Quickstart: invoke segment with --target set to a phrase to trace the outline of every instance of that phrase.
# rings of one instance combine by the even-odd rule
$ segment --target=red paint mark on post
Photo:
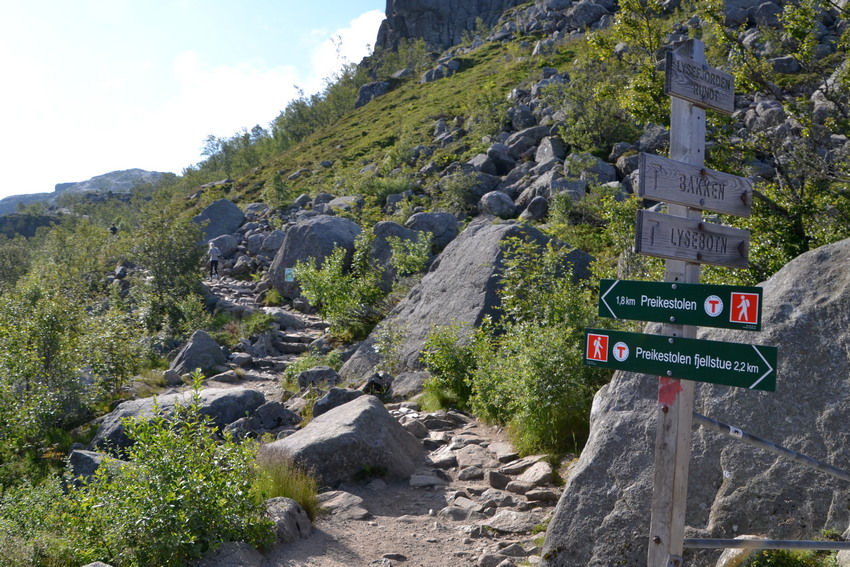
[[[667,377],[660,377],[659,381],[658,400],[660,404],[667,405],[672,405],[677,401],[679,393],[683,390],[680,380]]]

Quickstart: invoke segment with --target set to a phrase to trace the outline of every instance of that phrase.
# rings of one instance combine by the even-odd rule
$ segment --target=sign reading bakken
[[[665,81],[664,94],[686,100],[702,108],[712,109],[730,116],[734,111],[734,76],[672,52],[666,54]]]
[[[639,210],[637,214],[636,252],[652,256],[703,264],[710,264],[738,268],[746,268],[748,264],[750,233],[744,230],[682,217],[667,215],[646,210]]]
[[[699,209],[745,217],[750,217],[752,205],[752,182],[748,179],[730,174],[691,165],[651,154],[641,153],[639,157],[639,181],[637,193],[639,197],[679,204]]]
[[[777,359],[776,347],[643,334],[596,329],[585,329],[585,364],[613,369],[768,391],[775,391]]]
[[[675,324],[737,329],[752,331],[761,331],[762,288],[754,287],[666,282],[656,282],[602,279],[599,287],[598,314],[603,317],[622,319],[661,322]]]

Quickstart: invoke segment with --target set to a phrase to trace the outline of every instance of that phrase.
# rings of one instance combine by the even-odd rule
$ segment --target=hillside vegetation
[[[31,236],[0,236],[0,563],[11,565],[81,565],[96,558],[122,565],[181,564],[224,539],[245,539],[259,545],[269,542],[269,527],[258,511],[263,495],[252,443],[217,442],[213,431],[190,407],[184,408],[185,438],[165,418],[133,429],[139,443],[135,457],[149,467],[126,478],[137,483],[125,492],[104,473],[101,486],[64,490],[60,479],[71,444],[90,441],[94,421],[122,400],[159,391],[167,361],[197,328],[223,339],[252,331],[204,309],[201,230],[190,218],[218,198],[269,205],[269,222],[284,229],[299,207],[323,193],[361,196],[363,204],[341,213],[365,230],[352,262],[330,257],[323,265],[298,265],[304,294],[333,327],[329,342],[342,346],[368,336],[425,270],[432,244],[394,248],[394,287],[380,290],[377,281],[384,268],[368,258],[369,229],[384,219],[403,224],[413,212],[448,211],[464,223],[481,214],[475,167],[467,164],[524,126],[528,117],[556,132],[589,189],[578,199],[565,194],[550,195],[547,215],[526,221],[555,240],[543,249],[518,239],[506,246],[500,317],[473,329],[447,325],[432,332],[422,360],[434,379],[426,384],[425,403],[457,407],[507,427],[520,450],[557,456],[582,448],[592,395],[610,376],[580,364],[583,327],[594,324],[598,278],[661,279],[661,261],[633,255],[634,213],[642,205],[630,192],[628,160],[637,155],[639,140],[669,123],[669,100],[663,93],[663,49],[689,37],[705,41],[708,63],[736,75],[737,111],[731,118],[708,112],[706,166],[756,180],[752,218],[711,218],[753,233],[748,270],[705,269],[703,281],[752,285],[766,279],[800,253],[850,236],[850,142],[850,70],[847,65],[847,9],[826,0],[789,1],[770,25],[728,26],[723,1],[685,2],[674,12],[659,0],[622,0],[611,25],[584,33],[552,37],[522,30],[530,4],[510,11],[497,28],[471,30],[464,43],[443,54],[428,53],[422,41],[411,39],[394,52],[380,52],[330,78],[323,92],[293,100],[269,125],[205,140],[205,160],[172,177],[134,187],[132,198],[63,196],[63,211]],[[168,476],[168,455],[185,464],[193,452],[217,455],[224,473],[198,468],[198,486],[172,495],[184,499],[192,492],[230,495],[240,521],[201,498],[184,534],[168,522],[167,504],[149,499],[155,479]],[[573,281],[564,261],[565,243],[595,257],[590,280]],[[585,174],[598,159],[616,166],[622,185],[604,187]],[[382,328],[383,369],[393,371],[394,330]],[[384,80],[389,91],[355,108],[360,88]],[[110,531],[121,514],[144,523],[145,530]],[[441,66],[452,69],[449,77],[422,83],[423,74]],[[520,22],[508,39],[491,40],[502,24]],[[130,272],[126,280],[115,277],[116,266]],[[110,502],[110,516],[100,507],[98,497]],[[311,362],[335,362],[314,353]]]

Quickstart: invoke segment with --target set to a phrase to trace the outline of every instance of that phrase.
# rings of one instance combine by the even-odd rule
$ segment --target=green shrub
[[[6,488],[0,496],[0,564],[10,567],[29,567],[33,566],[58,567],[81,563],[76,561],[70,540],[62,531],[62,507],[65,500],[61,484],[57,476],[52,476],[37,485],[27,481],[18,486]]]
[[[270,520],[266,517],[262,497],[253,484],[257,476],[255,445],[248,443],[240,445],[228,437],[220,444],[209,419],[200,413],[198,383],[198,378],[192,402],[178,407],[169,415],[159,412],[151,419],[128,420],[124,423],[128,437],[135,442],[127,451],[130,462],[101,467],[89,481],[78,485],[71,484],[68,499],[69,510],[65,522],[78,556],[88,561],[100,560],[133,566],[179,566],[226,541],[244,541],[259,547],[270,544],[274,537]]]
[[[483,347],[484,332],[472,329],[469,325],[454,324],[443,327],[435,327],[429,332],[422,350],[422,361],[433,377],[425,383],[425,392],[430,401],[429,406],[450,407],[467,410],[473,389],[472,378],[478,363],[477,349]]]
[[[344,248],[337,247],[317,266],[313,260],[297,262],[295,269],[295,278],[301,287],[302,292],[311,304],[317,308],[322,317],[330,323],[330,333],[347,341],[365,337],[385,313],[381,301],[387,294],[379,288],[380,272],[372,263],[370,256],[372,234],[365,232],[357,237],[350,269],[346,268],[347,252]]]
[[[837,564],[835,558],[835,552],[813,551],[766,550],[758,550],[744,563],[744,567],[833,567]]]
[[[266,499],[278,497],[286,497],[297,501],[307,513],[311,520],[315,520],[319,512],[319,505],[317,495],[319,486],[316,479],[293,461],[289,459],[276,459],[260,456],[257,461],[259,469],[259,474],[255,482],[255,487]]]
[[[390,261],[398,279],[421,272],[425,267],[430,257],[432,246],[432,233],[425,231],[418,231],[415,241],[393,236],[388,236],[387,241],[392,251]]]
[[[258,311],[253,313],[240,323],[241,333],[244,338],[250,338],[270,331],[273,327],[275,320],[273,316],[262,311]]]

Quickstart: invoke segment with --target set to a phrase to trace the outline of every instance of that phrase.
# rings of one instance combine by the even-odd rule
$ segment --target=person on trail
[[[208,254],[209,258],[209,279],[212,279],[214,274],[218,277],[218,270],[217,270],[219,259],[221,255],[220,249],[216,247],[214,243],[210,240]]]

